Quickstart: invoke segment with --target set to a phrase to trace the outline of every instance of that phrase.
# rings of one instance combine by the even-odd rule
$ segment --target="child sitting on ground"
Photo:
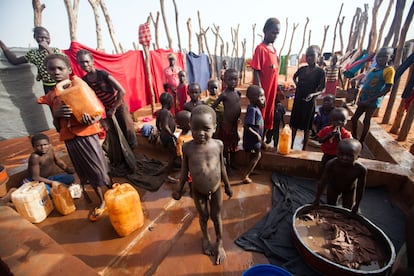
[[[48,135],[41,133],[35,135],[31,138],[31,142],[33,149],[33,151],[30,156],[28,162],[27,177],[21,182],[25,183],[34,181],[45,182],[49,194],[51,194],[51,187],[53,182],[58,182],[67,185],[74,183],[74,169],[67,165],[54,151],[53,147],[50,143]],[[5,196],[0,200],[4,203],[11,201],[11,193],[17,189],[12,187]],[[63,170],[63,171],[67,173],[55,174],[56,170],[56,166]]]
[[[201,90],[201,88],[199,84],[194,82],[188,85],[188,94],[190,98],[190,101],[186,102],[184,105],[184,110],[191,112],[193,108],[199,105],[204,104],[204,102],[200,100]]]
[[[321,180],[318,185],[316,197],[313,205],[319,205],[320,198],[326,186],[327,188],[327,204],[336,206],[339,195],[342,195],[342,207],[352,210],[353,213],[357,213],[365,188],[366,183],[367,169],[364,165],[357,161],[362,148],[361,144],[358,140],[350,138],[342,140],[338,143],[337,157],[329,161],[326,165]]]
[[[174,99],[170,93],[165,92],[160,95],[160,101],[162,108],[157,112],[156,117],[156,126],[159,133],[160,141],[162,145],[166,148],[169,154],[169,158],[167,166],[165,171],[169,172],[173,169],[176,158],[176,144],[177,138],[174,134],[176,128],[176,124],[173,116],[170,110],[172,108]]]
[[[104,213],[105,209],[104,192],[102,188],[108,186],[110,182],[108,171],[108,167],[99,139],[98,134],[100,131],[99,121],[102,116],[92,116],[84,112],[79,122],[74,115],[70,106],[61,101],[60,97],[56,95],[56,89],[46,95],[38,99],[38,103],[47,104],[51,109],[54,124],[59,132],[60,139],[64,141],[72,163],[79,178],[84,191],[85,198],[90,201],[84,187],[87,184],[91,184],[100,201],[100,206],[91,211],[88,217],[91,221],[95,221]],[[46,57],[45,61],[48,72],[57,83],[65,80],[69,80],[72,72],[70,63],[67,57],[62,55],[52,54]]]
[[[313,121],[314,128],[313,133],[314,131],[315,138],[317,138],[316,134],[322,129],[327,126],[331,123],[331,112],[335,107],[335,98],[333,95],[327,94],[329,95],[324,96],[322,106],[318,108],[318,110]]]
[[[192,194],[196,208],[198,212],[200,225],[203,236],[202,245],[203,253],[210,256],[215,256],[215,264],[222,264],[226,256],[222,239],[222,220],[221,216],[222,198],[221,182],[224,182],[225,193],[231,198],[232,192],[226,171],[223,158],[223,143],[219,140],[212,138],[216,125],[216,114],[212,108],[206,105],[200,105],[195,107],[191,114],[191,131],[194,139],[188,142],[183,145],[183,160],[182,164],[179,190],[173,193],[173,198],[179,200],[183,193],[183,187],[187,178],[189,173],[193,176],[192,189]],[[212,245],[208,231],[207,224],[209,217],[213,220],[216,236],[216,247]]]
[[[208,91],[209,95],[205,102],[207,105],[212,106],[215,101],[218,97],[218,90],[219,84],[217,80],[212,79],[208,81],[207,86]],[[217,125],[215,134],[213,135],[214,139],[219,137],[219,130],[220,130],[223,119],[223,115],[224,109],[223,103],[220,103],[215,109],[217,120]]]
[[[234,69],[228,69],[224,76],[226,83],[227,87],[219,96],[212,106],[215,110],[222,101],[224,106],[223,121],[221,126],[219,139],[223,141],[224,145],[224,157],[226,161],[226,167],[229,174],[231,172],[232,162],[234,155],[237,149],[239,139],[238,130],[238,121],[241,113],[240,98],[240,92],[236,88],[238,81],[238,72]]]
[[[49,193],[53,182],[58,182],[62,183],[66,185],[71,185],[74,181],[74,169],[70,167],[61,159],[58,156],[54,151],[53,146],[50,144],[49,137],[44,134],[40,133],[33,136],[31,140],[32,146],[34,151],[31,154],[29,158],[28,163],[27,177],[23,181],[24,183],[34,181],[45,182]],[[65,174],[55,174],[55,166],[57,166],[65,172]]]
[[[346,108],[334,108],[331,112],[331,125],[325,127],[319,131],[317,135],[319,143],[321,143],[321,151],[323,152],[323,156],[321,162],[321,171],[323,171],[324,166],[328,161],[336,156],[337,150],[337,146],[340,140],[348,138],[351,138],[351,133],[344,127],[346,123],[348,114]]]
[[[243,178],[242,183],[247,184],[253,182],[249,177],[255,168],[261,157],[261,150],[262,140],[264,128],[264,123],[262,115],[261,110],[265,105],[264,90],[260,87],[256,85],[252,85],[248,87],[246,95],[250,102],[250,103],[247,107],[244,124],[243,141],[243,147],[245,151],[250,153],[250,160],[247,172],[246,173]]]

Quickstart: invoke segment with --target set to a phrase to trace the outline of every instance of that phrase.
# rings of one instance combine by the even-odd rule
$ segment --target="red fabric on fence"
[[[158,49],[150,52],[151,60],[151,66],[153,85],[155,96],[157,103],[159,100],[159,96],[164,90],[163,86],[164,76],[164,68],[168,67],[169,65],[168,55],[174,51],[162,49]],[[180,67],[184,70],[184,58],[182,53],[174,53],[176,56],[176,65]]]
[[[142,51],[128,51],[122,54],[109,54],[95,50],[77,42],[72,42],[69,49],[63,52],[69,57],[74,74],[81,77],[86,73],[78,66],[76,59],[76,54],[78,50],[83,49],[90,51],[94,59],[95,68],[105,70],[115,77],[124,88],[126,93],[124,98],[131,112],[133,112],[138,109],[151,103],[151,96],[148,88],[146,82],[145,65]],[[166,57],[165,58],[168,66],[168,61]]]

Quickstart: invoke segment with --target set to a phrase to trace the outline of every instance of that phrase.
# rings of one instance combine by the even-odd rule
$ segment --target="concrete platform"
[[[244,251],[234,244],[234,240],[257,223],[271,209],[271,172],[276,171],[287,174],[314,178],[318,177],[321,154],[318,149],[309,147],[309,151],[300,151],[300,145],[295,145],[295,149],[290,154],[285,156],[272,152],[263,152],[263,157],[252,178],[254,182],[248,185],[241,185],[240,181],[247,158],[245,152],[239,151],[236,156],[240,170],[236,170],[230,179],[234,195],[230,200],[224,195],[223,210],[223,240],[228,259],[221,265],[214,265],[214,259],[201,253],[201,235],[197,216],[192,199],[187,194],[179,202],[171,199],[171,193],[177,189],[177,185],[165,182],[157,192],[151,192],[137,188],[141,198],[145,219],[144,226],[126,237],[118,237],[106,214],[95,224],[87,220],[88,211],[97,205],[98,200],[92,190],[87,188],[94,203],[88,204],[83,198],[75,200],[77,211],[67,216],[62,216],[55,211],[42,223],[33,225],[20,218],[35,234],[36,229],[55,242],[62,250],[75,258],[100,275],[239,275],[253,264],[268,263],[267,258],[261,254]],[[369,185],[386,186],[398,206],[404,210],[414,204],[413,172],[409,165],[412,160],[402,153],[400,158],[392,153],[400,151],[385,139],[380,139],[374,153],[380,152],[379,148],[384,145],[384,150],[390,153],[389,161],[381,161],[364,158],[360,159],[369,169]],[[5,150],[0,153],[0,162],[5,165],[10,174],[10,185],[15,185],[24,172],[31,149],[30,142],[27,138],[20,138],[16,141],[0,141],[0,147]],[[16,224],[15,220],[18,215],[9,210],[0,223],[0,238],[9,244],[18,243],[19,236],[8,233]],[[146,139],[138,134],[139,144],[136,154],[143,154],[161,160],[167,160],[166,152],[160,145],[150,145]],[[55,147],[61,156],[66,156],[66,150],[54,131],[47,131]],[[136,114],[137,127],[143,124],[142,119],[151,116],[148,108]],[[8,260],[11,253],[0,250],[0,256],[10,267],[17,266]],[[37,275],[49,275],[47,262]],[[385,135],[373,125],[372,137]],[[215,238],[213,225],[209,221],[209,231],[213,239]],[[126,182],[124,178],[115,178],[115,182]],[[26,249],[28,253],[34,245],[29,244]],[[16,275],[32,275],[17,271]],[[175,172],[174,176],[178,177],[179,172]],[[302,140],[297,137],[297,144]]]

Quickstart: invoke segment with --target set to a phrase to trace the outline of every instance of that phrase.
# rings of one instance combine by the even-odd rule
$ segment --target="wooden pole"
[[[299,24],[298,22],[297,24],[293,23],[293,28],[291,37],[288,51],[287,56],[289,58],[291,51],[294,35],[297,28]],[[288,74],[286,74],[285,77],[285,81],[287,81],[287,78]],[[299,65],[300,58],[299,56],[298,59],[298,63]]]
[[[152,83],[152,77],[151,73],[150,58],[151,60],[149,49],[149,45],[143,45],[145,63],[147,76],[148,85],[150,90],[151,96],[151,111],[153,115],[155,111],[155,102],[156,104],[155,94]],[[147,18],[147,22],[149,25],[150,19],[150,17]]]
[[[168,44],[169,49],[173,49],[172,43],[172,39],[170,34],[167,22],[167,18],[165,13],[165,9],[164,0],[160,0],[160,4],[162,17],[163,18],[164,26],[167,38]]]
[[[42,11],[46,8],[45,4],[41,4],[40,1],[41,0],[32,0],[32,4],[34,12],[34,25],[35,27],[40,26],[42,26]]]
[[[282,52],[283,48],[284,48],[287,36],[288,30],[288,18],[286,18],[285,31],[285,32],[282,45],[279,51],[279,59],[280,59]],[[288,57],[287,55],[287,67],[288,65],[289,55]]]
[[[159,22],[160,12],[157,12],[157,15],[155,21],[152,15],[152,13],[150,13],[150,18],[154,26],[154,34],[155,38],[154,50],[159,49]]]
[[[179,29],[179,25],[178,18],[179,18],[178,13],[178,8],[176,2],[176,0],[173,0],[173,2],[175,10],[176,27],[178,43],[178,47],[180,52],[182,51],[181,44],[180,33]]]
[[[406,19],[402,28],[401,28],[397,50],[394,60],[395,67],[397,67],[401,64],[402,56],[408,29],[410,25],[413,18],[414,10],[414,2],[412,2],[410,9],[407,15]],[[398,84],[397,87],[392,89],[389,98],[382,122],[384,124],[388,124],[390,119],[393,107],[397,94]]]
[[[377,43],[375,49],[375,53],[380,47],[383,33],[386,23],[388,20],[392,6],[393,6],[394,0],[390,0],[385,14],[383,19],[379,30],[378,35]]]
[[[306,24],[305,22],[303,34],[301,47],[298,52],[298,56],[300,56],[304,47],[305,42],[306,38],[306,32],[309,21],[309,19],[307,16],[306,20]],[[299,63],[298,66],[299,68]]]
[[[332,48],[332,52],[331,50],[332,55],[334,54],[335,50],[336,34],[337,27],[339,23],[344,3],[342,3],[340,9],[336,22],[334,29],[334,34]]]

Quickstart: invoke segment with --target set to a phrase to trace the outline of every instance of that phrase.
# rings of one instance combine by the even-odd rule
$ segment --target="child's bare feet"
[[[222,245],[219,245],[217,248],[217,250],[216,263],[214,264],[218,265],[223,263],[226,257],[226,254],[224,249]]]
[[[247,184],[252,183],[252,181],[249,177],[245,177],[242,181],[243,184]]]
[[[202,244],[203,253],[209,256],[213,256],[215,253],[214,247],[212,245],[209,240],[203,239]]]
[[[100,218],[101,218],[104,213],[106,209],[104,208],[100,208],[96,207],[95,209],[91,210],[88,216],[88,218],[91,222],[95,222],[96,221]]]
[[[180,200],[182,196],[182,194],[180,192],[176,191],[172,193],[172,195],[173,199],[178,200]]]

